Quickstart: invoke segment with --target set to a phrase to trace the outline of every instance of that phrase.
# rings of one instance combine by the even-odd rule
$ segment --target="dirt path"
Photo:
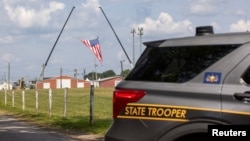
[[[0,122],[2,122],[0,132],[2,138],[11,136],[15,139],[11,139],[14,140],[23,137],[24,133],[23,135],[24,132],[27,133],[26,137],[29,135],[34,136],[30,138],[39,138],[39,137],[33,135],[35,134],[27,134],[30,132],[30,133],[39,132],[41,131],[44,135],[40,137],[41,138],[45,138],[45,136],[50,134],[51,133],[58,135],[67,136],[70,138],[69,141],[104,141],[104,137],[99,135],[91,134],[85,134],[73,132],[69,132],[61,129],[55,129],[43,127],[31,122],[26,121],[15,117],[10,114],[4,112],[0,110]],[[9,130],[4,130],[4,129],[8,129]],[[32,130],[34,129],[35,131]]]

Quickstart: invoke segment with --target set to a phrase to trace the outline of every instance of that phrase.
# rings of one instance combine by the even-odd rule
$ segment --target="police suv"
[[[105,135],[105,141],[177,141],[188,140],[196,137],[206,141],[207,137],[209,125],[250,125],[250,32],[232,33],[226,33],[214,34],[212,26],[201,26],[196,28],[196,35],[191,37],[176,38],[146,42],[144,44],[146,48],[127,77],[115,87],[113,95],[113,123]]]

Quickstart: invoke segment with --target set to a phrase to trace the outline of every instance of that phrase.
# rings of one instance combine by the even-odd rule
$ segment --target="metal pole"
[[[132,28],[131,32],[133,35],[133,65],[135,65],[135,50],[134,39],[134,35],[136,32],[134,28]]]
[[[102,12],[110,26],[117,39],[125,54],[128,60],[132,67],[133,67],[133,65],[129,57],[122,44],[118,37],[111,24],[106,15],[100,5],[99,9],[100,8]]]
[[[138,35],[140,36],[140,54],[142,51],[142,46],[141,48],[142,42],[142,38],[143,32],[143,28],[139,28],[138,26],[138,31],[139,31]]]
[[[85,75],[86,73],[85,68],[83,68],[83,80],[85,80]]]
[[[121,71],[120,75],[122,75],[123,71],[123,64],[124,60],[122,60],[121,62],[120,60],[121,67]]]
[[[45,67],[46,67],[52,53],[61,35],[65,27],[67,22],[68,22],[69,18],[71,15],[75,7],[73,7],[70,13],[67,18],[65,23],[64,23],[63,27],[58,36],[55,43],[54,44],[52,49],[44,65],[43,66],[42,72],[39,78],[40,79],[44,74]]]

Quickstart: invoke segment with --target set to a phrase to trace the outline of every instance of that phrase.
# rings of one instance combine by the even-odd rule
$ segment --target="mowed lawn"
[[[22,90],[0,91],[0,110],[7,113],[36,123],[45,126],[56,128],[61,128],[74,131],[78,131],[86,133],[91,133],[95,134],[104,135],[108,129],[112,122],[112,104],[113,88],[94,88],[93,91],[94,96],[92,100],[93,100],[93,109],[91,118],[90,116],[90,96],[91,88],[75,88],[73,89],[51,89],[52,95],[53,96],[49,97],[49,89],[41,90],[37,90],[37,91],[33,89],[29,90]],[[38,93],[38,100],[36,103],[36,93]],[[66,99],[65,96],[66,90],[68,94]],[[66,108],[64,107],[66,102]],[[67,99],[67,102],[64,100]]]

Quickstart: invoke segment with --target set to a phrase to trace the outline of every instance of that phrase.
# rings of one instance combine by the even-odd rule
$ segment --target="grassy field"
[[[36,90],[21,90],[7,91],[7,100],[5,100],[5,91],[0,91],[0,110],[21,118],[34,122],[41,125],[51,127],[55,127],[60,129],[64,129],[72,131],[80,131],[80,132],[104,135],[107,130],[112,122],[112,96],[113,88],[94,88],[94,94],[93,115],[92,122],[90,122],[90,88],[80,88],[76,89],[68,89],[67,106],[65,115],[64,108],[64,97],[65,89],[52,89],[52,107],[50,111],[49,102],[49,90],[38,90],[38,104],[38,111],[36,108]],[[25,96],[25,104],[23,104],[23,97],[23,92]],[[14,93],[14,105],[13,102],[13,91]]]

